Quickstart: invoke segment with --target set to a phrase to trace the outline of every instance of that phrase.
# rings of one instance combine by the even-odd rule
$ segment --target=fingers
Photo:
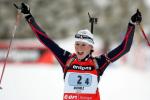
[[[16,9],[17,9],[18,13],[22,12],[21,11],[21,7],[14,3],[13,4]]]
[[[18,9],[21,9],[14,3],[13,2],[14,7]]]
[[[18,9],[21,9],[23,7],[28,7],[28,5],[22,2],[20,6],[16,5],[18,4],[13,3],[14,7]]]
[[[29,8],[29,5],[25,3],[21,3],[22,8],[23,7],[25,7]]]
[[[142,16],[140,11],[139,10],[138,8],[135,14],[133,14],[133,17],[132,15],[131,20],[132,22],[137,24],[141,23],[142,19]]]
[[[140,23],[142,20],[142,16],[140,11],[139,10],[138,8],[136,14],[137,18],[137,22]]]
[[[138,14],[140,12],[138,8],[137,11]]]
[[[21,8],[23,9],[30,10],[30,9],[29,5],[25,3],[21,3]]]
[[[141,13],[138,8],[136,13],[140,16],[141,16]]]
[[[26,4],[25,3],[21,3],[22,8],[23,7],[26,7]]]

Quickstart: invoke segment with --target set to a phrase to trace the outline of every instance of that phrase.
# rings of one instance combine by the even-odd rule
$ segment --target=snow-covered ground
[[[8,64],[6,70],[2,83],[3,90],[0,90],[0,100],[62,100],[63,94],[63,74],[60,67],[57,67],[60,65],[54,65],[34,64],[30,64],[32,65],[26,64],[27,65],[19,64]],[[124,65],[117,63],[116,63],[108,67],[100,80],[99,89],[100,87],[101,100],[150,100],[150,71],[146,70],[143,70],[135,69],[128,65]],[[0,67],[1,71],[2,67]]]

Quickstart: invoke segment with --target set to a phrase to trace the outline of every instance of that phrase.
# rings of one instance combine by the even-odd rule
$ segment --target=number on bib
[[[87,87],[91,86],[92,80],[92,76],[88,74],[81,74],[71,73],[69,76],[68,82],[70,86],[82,86]]]

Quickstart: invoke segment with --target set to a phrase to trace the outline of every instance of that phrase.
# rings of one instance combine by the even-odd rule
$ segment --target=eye
[[[86,44],[82,44],[82,46],[86,46]]]
[[[79,46],[79,43],[74,44],[77,46]]]

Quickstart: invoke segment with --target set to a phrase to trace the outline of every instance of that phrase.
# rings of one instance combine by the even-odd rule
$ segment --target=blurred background
[[[0,0],[0,75],[1,75],[8,48],[12,35],[12,31],[14,27],[16,18],[17,10],[13,7],[13,3],[20,4],[21,2],[25,2],[29,4],[31,12],[35,19],[42,28],[48,35],[51,38],[63,48],[73,53],[74,51],[74,44],[73,37],[75,33],[81,29],[90,29],[90,25],[89,21],[88,12],[93,16],[98,18],[98,22],[94,28],[95,42],[96,40],[94,56],[102,54],[108,52],[114,48],[122,42],[124,38],[126,31],[128,23],[132,15],[136,12],[137,8],[142,12],[143,18],[142,24],[145,32],[150,41],[150,23],[149,19],[150,13],[150,0]],[[51,52],[39,42],[30,28],[23,16],[22,17],[19,26],[18,26],[14,37],[9,56],[7,62],[6,69],[2,83],[4,89],[0,91],[0,100],[62,100],[63,92],[63,74],[60,66]],[[105,72],[101,79],[99,86],[101,92],[101,96],[102,100],[150,100],[150,49],[147,44],[138,26],[137,25],[135,33],[133,44],[131,49],[129,53],[108,67]]]

